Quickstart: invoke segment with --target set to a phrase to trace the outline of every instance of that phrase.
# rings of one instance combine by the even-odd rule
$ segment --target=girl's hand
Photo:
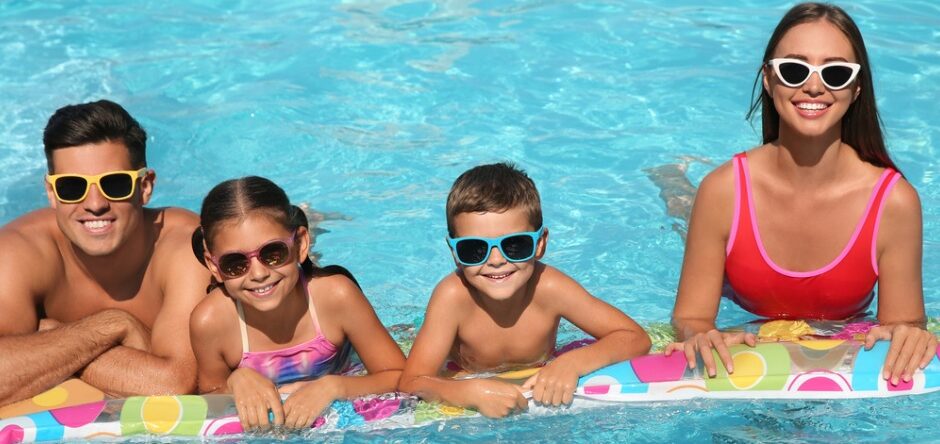
[[[536,374],[529,378],[522,386],[524,390],[532,390],[532,399],[543,405],[551,405],[557,407],[563,404],[570,405],[577,387],[579,375],[570,359],[565,359],[563,355],[545,366]]]
[[[696,365],[696,353],[700,354],[709,377],[715,377],[717,373],[715,362],[711,351],[715,350],[724,366],[729,374],[733,373],[733,361],[727,347],[743,343],[751,347],[756,346],[757,338],[753,333],[727,333],[719,332],[716,328],[706,332],[697,334],[683,342],[672,343],[667,346],[664,352],[666,356],[670,356],[674,351],[682,350],[687,358],[689,368],[694,369]]]
[[[286,418],[284,424],[288,427],[299,429],[309,428],[318,416],[335,400],[340,398],[343,388],[339,377],[331,375],[326,375],[315,380],[291,384],[286,390],[292,392],[284,403],[284,410]]]
[[[234,396],[237,412],[243,428],[246,432],[257,429],[267,430],[270,426],[268,411],[274,412],[274,425],[282,425],[284,421],[284,412],[280,396],[272,381],[249,368],[239,368],[232,372],[227,381],[229,390]]]
[[[499,418],[507,416],[512,413],[526,411],[529,403],[522,393],[521,387],[501,381],[481,379],[466,381],[468,388],[467,392],[468,400],[466,404],[473,407],[483,415],[490,418]]]
[[[865,349],[870,350],[878,340],[890,340],[891,344],[884,364],[882,377],[886,380],[890,380],[891,384],[897,385],[903,378],[903,382],[909,382],[917,368],[924,369],[937,353],[937,339],[935,335],[923,329],[902,324],[873,327],[867,334],[865,342]]]

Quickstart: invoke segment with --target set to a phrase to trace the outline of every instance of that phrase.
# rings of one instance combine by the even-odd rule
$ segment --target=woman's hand
[[[516,412],[526,411],[528,407],[528,401],[522,394],[521,387],[501,381],[481,379],[467,381],[467,400],[465,404],[473,407],[483,415],[490,418],[500,418]]]
[[[285,420],[284,424],[288,427],[299,429],[311,427],[317,417],[335,400],[341,398],[342,388],[340,376],[326,375],[315,380],[295,383],[282,388],[282,393],[291,393],[284,403]]]
[[[243,430],[248,431],[258,429],[267,430],[270,426],[268,411],[273,412],[274,420],[273,425],[284,425],[284,412],[280,396],[272,381],[249,368],[237,368],[228,378],[227,382],[229,390],[234,396],[237,411]]]
[[[733,360],[727,347],[743,343],[754,348],[758,340],[754,334],[741,332],[731,333],[724,333],[713,329],[706,332],[696,334],[685,341],[672,343],[667,346],[664,352],[666,356],[670,356],[673,352],[682,350],[687,358],[689,368],[694,369],[696,365],[696,353],[701,354],[708,376],[715,377],[717,373],[715,362],[711,350],[715,350],[724,366],[729,374],[733,373]]]
[[[570,405],[577,386],[579,375],[570,359],[564,359],[564,354],[542,368],[539,372],[528,379],[522,386],[524,390],[532,390],[532,399],[541,405],[551,405],[556,407],[562,404]]]
[[[937,353],[937,337],[932,333],[920,328],[903,324],[875,326],[867,334],[865,342],[865,349],[870,350],[878,340],[890,340],[891,344],[884,364],[882,377],[890,382],[896,386],[900,381],[909,382],[916,370],[925,368]]]

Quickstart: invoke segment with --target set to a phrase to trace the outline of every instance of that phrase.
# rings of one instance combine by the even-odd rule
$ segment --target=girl
[[[191,339],[198,364],[198,385],[201,393],[233,393],[241,424],[245,430],[270,427],[269,411],[274,424],[297,428],[307,428],[332,401],[395,390],[404,362],[403,354],[382,325],[351,274],[339,266],[316,268],[308,257],[309,237],[306,217],[299,208],[290,204],[284,191],[269,180],[253,176],[223,182],[212,189],[203,201],[200,227],[193,235],[193,249],[214,277],[208,296],[195,308],[190,319]],[[368,371],[368,375],[356,377],[334,375],[346,365],[350,345],[356,349]],[[281,393],[290,395],[282,404]]]
[[[865,345],[870,348],[877,339],[892,341],[882,375],[894,384],[909,380],[917,367],[923,368],[937,351],[937,339],[924,329],[925,317],[921,275],[922,239],[921,207],[915,189],[902,177],[886,151],[882,135],[867,52],[857,25],[842,9],[828,4],[807,3],[794,6],[780,21],[768,42],[755,86],[760,85],[760,96],[750,110],[761,109],[764,144],[739,155],[704,178],[694,203],[673,322],[681,341],[667,348],[667,353],[683,350],[692,368],[699,353],[710,376],[715,375],[714,349],[729,372],[734,372],[727,346],[744,342],[754,346],[754,334],[722,334],[715,326],[723,277],[733,290],[733,300],[748,311],[767,318],[845,319],[865,313],[873,298],[873,287],[878,284],[877,316],[881,325],[869,331]]]

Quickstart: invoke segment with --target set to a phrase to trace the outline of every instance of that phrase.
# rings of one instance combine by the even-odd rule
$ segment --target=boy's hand
[[[305,382],[301,385],[294,386],[288,389],[292,392],[283,405],[286,418],[284,424],[288,427],[299,429],[309,428],[327,407],[335,400],[339,398],[342,388],[336,376],[327,375],[315,380]]]
[[[685,354],[690,369],[694,369],[696,365],[696,353],[700,353],[709,377],[715,377],[717,373],[716,365],[711,352],[713,348],[717,352],[720,359],[729,374],[733,373],[733,360],[727,347],[743,343],[752,347],[756,346],[757,338],[753,333],[724,333],[712,328],[709,332],[699,333],[683,342],[677,342],[669,344],[664,351],[665,356],[670,356],[673,352],[681,350]]]
[[[522,386],[524,390],[532,390],[532,399],[543,405],[559,406],[563,404],[570,405],[577,386],[579,375],[570,359],[561,356],[545,366],[536,374],[529,378]]]
[[[476,409],[483,415],[490,418],[500,418],[516,412],[526,411],[528,407],[528,401],[522,394],[521,387],[508,383],[494,380],[478,379],[468,381],[468,400],[466,404]]]
[[[916,370],[925,368],[937,353],[937,338],[930,332],[923,329],[902,324],[897,325],[877,326],[872,328],[866,336],[865,345],[866,350],[870,350],[878,340],[887,340],[891,341],[890,347],[883,366],[882,377],[895,386],[901,381],[909,382]]]
[[[227,381],[229,391],[233,393],[237,412],[244,431],[259,429],[265,430],[271,427],[268,416],[269,411],[273,412],[274,418],[274,425],[284,425],[284,412],[280,396],[272,381],[249,368],[237,368],[229,377]]]

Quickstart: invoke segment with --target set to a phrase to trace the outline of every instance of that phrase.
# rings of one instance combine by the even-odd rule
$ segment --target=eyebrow
[[[823,63],[834,62],[832,61],[848,62],[847,58],[841,57],[828,57],[823,60]],[[790,58],[799,59],[804,61],[808,61],[808,58],[806,56],[797,54],[788,54],[780,58]]]

